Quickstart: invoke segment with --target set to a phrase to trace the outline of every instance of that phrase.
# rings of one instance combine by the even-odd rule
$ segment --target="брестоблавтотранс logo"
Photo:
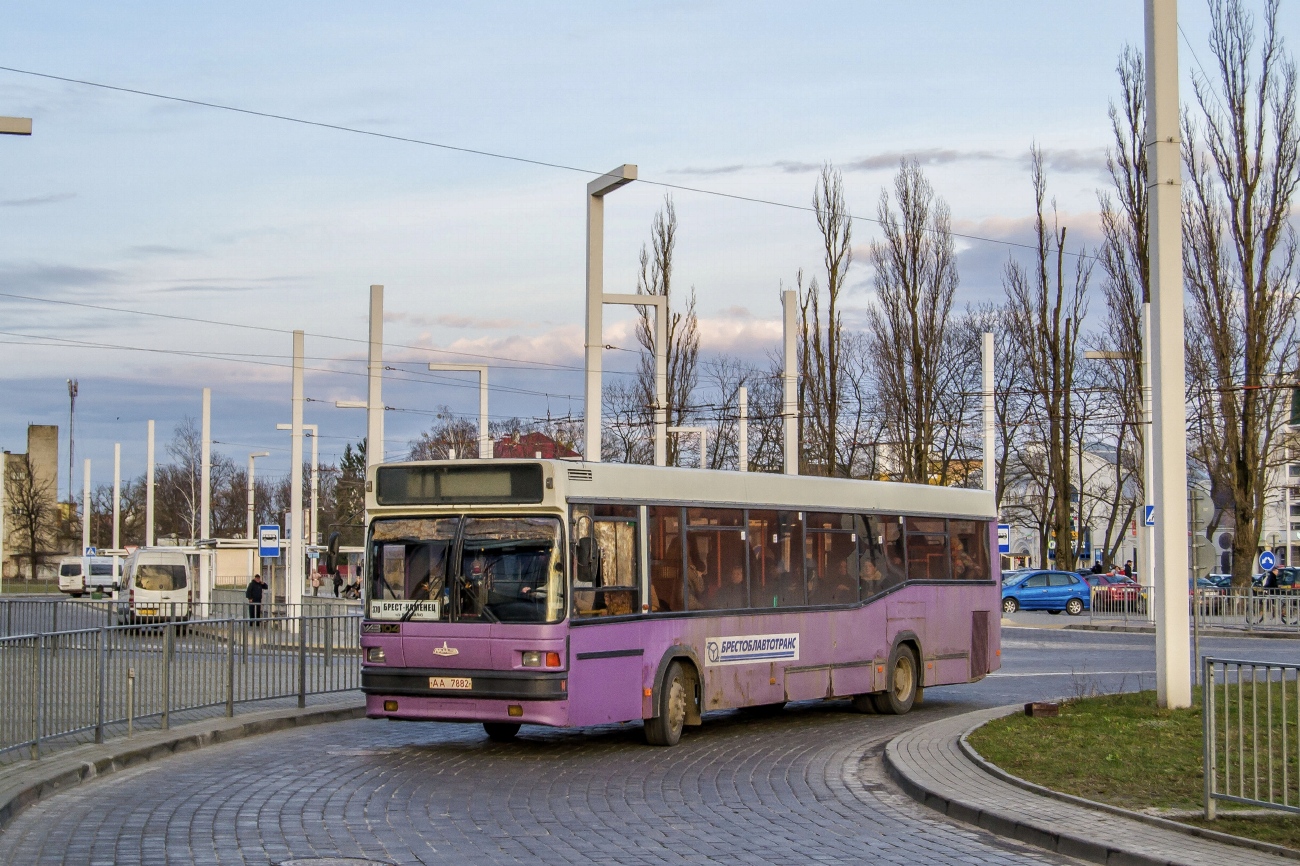
[[[799,633],[717,637],[707,638],[705,642],[706,666],[712,666],[761,662],[794,661],[799,660]]]

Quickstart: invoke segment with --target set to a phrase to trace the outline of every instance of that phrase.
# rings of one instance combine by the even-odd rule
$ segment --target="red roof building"
[[[579,457],[578,453],[558,443],[550,437],[540,432],[510,434],[495,442],[493,446],[493,454],[494,458],[557,459]]]

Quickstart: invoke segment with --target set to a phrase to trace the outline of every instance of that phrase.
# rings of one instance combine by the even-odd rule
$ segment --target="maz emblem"
[[[458,655],[459,651],[458,649],[449,647],[445,640],[443,646],[433,650],[433,654],[443,657],[446,657]]]

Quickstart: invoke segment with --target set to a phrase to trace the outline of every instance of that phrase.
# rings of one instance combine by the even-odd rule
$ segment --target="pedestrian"
[[[311,578],[312,592],[313,597],[318,597],[322,581],[319,571],[314,571]]]
[[[337,599],[340,597],[343,584],[343,578],[340,572],[336,570],[333,575],[333,585],[334,595]]]
[[[262,616],[262,603],[265,586],[259,573],[254,575],[247,588],[245,595],[248,602],[248,618],[255,627],[260,627],[260,620]]]
[[[1133,566],[1132,561],[1126,560],[1123,566],[1122,570],[1122,574],[1128,577],[1133,577]]]

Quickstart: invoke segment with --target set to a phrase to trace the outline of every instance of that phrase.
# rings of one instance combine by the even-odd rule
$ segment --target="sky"
[[[988,240],[959,240],[959,307],[1001,297],[1001,269],[1031,235],[1030,146],[1045,150],[1050,196],[1081,249],[1094,244],[1119,52],[1143,42],[1141,2],[718,3],[86,3],[9,1],[0,30],[0,66],[420,140],[414,144],[0,70],[0,114],[33,117],[32,137],[0,137],[0,448],[22,452],[29,422],[61,426],[60,492],[67,491],[68,378],[77,378],[76,487],[88,456],[95,484],[111,481],[113,443],[121,442],[125,477],[144,471],[146,419],[156,419],[160,460],[178,422],[199,416],[201,388],[211,387],[215,448],[243,465],[249,452],[269,450],[258,475],[287,473],[290,405],[290,331],[306,330],[306,422],[320,425],[322,463],[365,436],[364,412],[333,408],[335,399],[364,399],[368,285],[385,285],[387,453],[403,453],[440,406],[475,417],[478,393],[472,374],[430,374],[428,361],[489,363],[492,417],[581,416],[586,181],[623,163],[637,164],[640,180],[610,195],[606,205],[606,292],[635,292],[639,253],[667,193],[679,219],[675,289],[696,291],[703,358],[729,354],[760,366],[780,342],[779,290],[820,269],[817,229],[808,208],[821,165],[839,166],[854,216],[872,218],[901,158],[916,158],[952,213],[954,230]],[[873,295],[868,250],[877,228],[858,218],[846,305],[849,326],[860,323]],[[1183,99],[1191,99],[1189,76],[1208,58],[1206,5],[1185,0],[1180,10]],[[607,307],[606,382],[635,366],[632,309]],[[1293,2],[1282,9],[1280,29],[1293,45],[1300,28]],[[428,142],[519,158],[511,160],[437,147]]]

